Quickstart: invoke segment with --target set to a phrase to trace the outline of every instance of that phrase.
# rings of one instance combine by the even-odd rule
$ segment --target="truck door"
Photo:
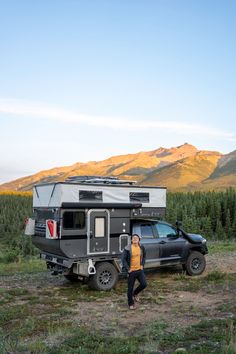
[[[132,234],[136,233],[141,236],[141,244],[145,247],[146,253],[146,267],[149,268],[155,267],[160,264],[159,260],[160,256],[160,246],[158,240],[156,236],[156,231],[154,227],[152,222],[146,221],[142,221],[144,222],[140,222],[133,224]]]
[[[99,254],[105,254],[110,252],[110,218],[109,211],[105,209],[92,209],[88,211],[88,218],[87,241],[87,251],[88,255]]]
[[[182,254],[186,240],[180,235],[178,235],[176,229],[170,225],[160,222],[159,222],[155,224],[158,234],[159,241],[160,247],[160,254],[161,260],[162,262],[177,261],[181,259],[182,258]]]

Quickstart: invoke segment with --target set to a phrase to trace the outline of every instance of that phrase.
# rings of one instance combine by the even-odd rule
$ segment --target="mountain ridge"
[[[136,180],[138,184],[149,185],[159,185],[166,186],[169,190],[178,191],[224,189],[230,186],[236,188],[236,150],[226,155],[216,151],[200,150],[190,144],[186,143],[176,147],[166,148],[162,147],[149,151],[141,151],[136,153],[111,156],[104,160],[99,161],[77,162],[69,166],[56,167],[46,170],[40,171],[34,174],[11,181],[0,185],[0,191],[26,191],[31,190],[34,185],[39,183],[60,182],[74,175],[98,175],[105,176],[109,175],[124,179],[132,180]]]

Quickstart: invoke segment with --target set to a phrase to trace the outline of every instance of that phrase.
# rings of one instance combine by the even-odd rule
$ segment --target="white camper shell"
[[[95,279],[98,270],[108,277],[113,272],[121,272],[120,263],[121,254],[125,246],[129,243],[129,239],[132,232],[132,224],[134,220],[145,218],[161,218],[165,215],[166,205],[166,187],[155,187],[137,186],[131,181],[122,181],[115,178],[85,177],[71,178],[69,181],[36,185],[33,190],[33,209],[34,215],[26,227],[26,232],[32,236],[33,243],[40,249],[42,258],[46,260],[48,267],[53,269],[55,273],[62,273],[71,280],[80,278]],[[104,284],[99,285],[95,282],[93,287],[105,290],[115,286],[111,281],[104,280]],[[103,271],[104,263],[107,264],[104,271]]]
[[[90,203],[97,203],[100,205],[105,205],[108,203],[116,205],[119,204],[129,204],[133,203],[134,205],[141,203],[142,207],[159,209],[166,208],[166,188],[160,187],[145,187],[129,185],[120,185],[116,184],[106,185],[82,184],[61,182],[63,183],[55,183],[35,186],[33,190],[33,208],[60,208],[67,204],[75,204],[82,207]]]

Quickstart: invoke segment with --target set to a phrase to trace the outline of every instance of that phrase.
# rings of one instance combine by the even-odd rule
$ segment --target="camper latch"
[[[88,259],[88,273],[89,275],[96,274],[96,269],[93,264],[92,259]]]

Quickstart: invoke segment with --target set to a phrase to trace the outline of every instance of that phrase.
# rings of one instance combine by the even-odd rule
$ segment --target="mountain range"
[[[81,175],[114,176],[124,179],[135,180],[138,184],[145,185],[153,185],[166,186],[169,190],[174,191],[215,190],[223,190],[229,187],[236,188],[236,150],[227,154],[223,154],[216,151],[211,151],[199,150],[191,144],[186,143],[178,147],[166,148],[161,147],[155,150],[124,155],[113,156],[102,161],[92,161],[85,163],[78,162],[70,166],[59,167],[43,171],[0,185],[0,191],[27,191],[32,189],[33,184],[64,181],[70,176]]]

